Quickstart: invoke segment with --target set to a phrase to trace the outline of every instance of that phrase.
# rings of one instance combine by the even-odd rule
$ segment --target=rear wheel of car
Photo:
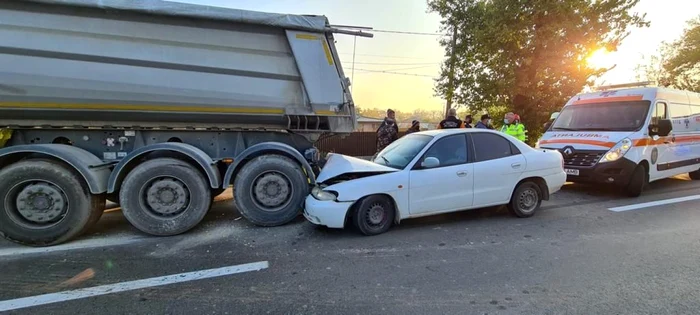
[[[530,217],[534,215],[536,211],[540,206],[542,201],[542,192],[540,188],[536,183],[529,181],[521,183],[517,186],[511,198],[511,200],[507,207],[512,214],[521,218]]]
[[[689,177],[693,180],[700,180],[700,170],[696,170],[698,171],[691,172],[689,173]]]
[[[629,182],[625,188],[625,191],[628,197],[637,197],[641,195],[648,182],[648,174],[645,167],[642,165],[638,165],[635,169],[631,177]]]
[[[364,198],[357,204],[353,217],[353,223],[361,233],[368,236],[381,234],[389,230],[395,218],[395,209],[388,197],[376,195]]]

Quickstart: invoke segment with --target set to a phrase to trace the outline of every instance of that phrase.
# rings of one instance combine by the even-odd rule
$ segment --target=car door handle
[[[521,163],[514,163],[510,165],[513,167],[512,168],[516,169],[521,167]]]
[[[463,177],[465,176],[469,173],[466,171],[460,171],[456,173],[458,175],[456,176]]]

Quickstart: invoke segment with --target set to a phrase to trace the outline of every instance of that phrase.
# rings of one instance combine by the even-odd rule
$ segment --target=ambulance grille
[[[571,166],[586,167],[595,165],[606,152],[607,151],[577,151],[569,155],[563,154],[564,158],[564,162],[565,166]]]

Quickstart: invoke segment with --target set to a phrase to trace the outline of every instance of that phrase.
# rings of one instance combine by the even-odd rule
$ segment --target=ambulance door
[[[649,175],[651,181],[672,176],[673,171],[670,167],[674,157],[673,150],[674,134],[672,130],[669,135],[665,137],[652,138],[646,142],[649,146],[643,151],[648,152],[649,155],[645,154],[645,156],[649,157],[650,166]],[[667,102],[657,101],[650,121],[650,125],[658,125],[658,121],[662,119],[670,119],[671,116],[668,111],[668,107]]]

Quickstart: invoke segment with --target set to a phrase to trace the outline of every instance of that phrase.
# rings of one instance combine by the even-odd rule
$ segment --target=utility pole
[[[355,82],[354,81],[355,61],[356,43],[357,37],[358,36],[354,36],[353,51],[352,67],[351,80],[350,90],[352,91]]]
[[[449,71],[447,96],[445,112],[445,117],[447,117],[452,106],[454,88],[455,64],[456,54],[457,32],[457,25],[453,26],[452,43],[452,49],[450,57]]]

